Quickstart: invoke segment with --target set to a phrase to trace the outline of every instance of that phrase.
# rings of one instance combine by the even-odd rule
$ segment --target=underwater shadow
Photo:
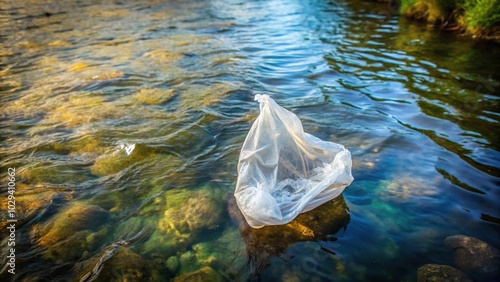
[[[333,235],[342,229],[345,230],[350,220],[349,209],[342,195],[310,211],[301,214],[287,225],[268,226],[258,229],[250,227],[238,207],[234,195],[231,195],[228,204],[228,211],[232,221],[236,224],[245,243],[247,252],[250,276],[250,280],[258,279],[259,273],[268,266],[271,258],[282,255],[294,243],[306,241],[333,241],[337,239]]]

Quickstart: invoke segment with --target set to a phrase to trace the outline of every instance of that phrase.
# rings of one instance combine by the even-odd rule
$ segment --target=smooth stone
[[[461,270],[478,276],[482,279],[488,279],[500,275],[500,254],[499,250],[476,238],[463,235],[453,235],[445,238],[444,242],[446,246],[454,251],[454,261]]]

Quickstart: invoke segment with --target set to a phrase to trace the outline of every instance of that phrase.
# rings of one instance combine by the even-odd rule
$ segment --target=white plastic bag
[[[285,224],[291,221],[300,213],[308,211],[338,196],[353,180],[351,172],[352,162],[350,152],[339,144],[323,141],[316,137],[304,132],[301,122],[295,114],[281,107],[267,95],[256,95],[254,99],[260,102],[260,114],[252,126],[246,138],[240,153],[238,165],[238,177],[235,192],[235,198],[240,209],[249,225],[254,228],[260,228],[267,225],[278,225]]]

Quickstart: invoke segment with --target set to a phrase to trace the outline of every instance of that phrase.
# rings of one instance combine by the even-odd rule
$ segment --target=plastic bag
[[[235,192],[235,198],[240,209],[249,225],[254,228],[260,228],[267,225],[276,225],[285,224],[291,221],[300,213],[308,211],[340,195],[346,186],[354,180],[351,172],[352,162],[350,152],[340,144],[324,141],[303,131],[302,123],[295,114],[281,107],[267,95],[256,95],[254,99],[260,102],[260,114],[252,126],[245,140],[239,156],[237,182]]]

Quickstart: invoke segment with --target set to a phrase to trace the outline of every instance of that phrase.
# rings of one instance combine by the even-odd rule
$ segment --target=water
[[[451,251],[444,246],[444,237],[457,234],[471,235],[499,248],[499,139],[500,49],[496,46],[440,32],[395,16],[385,4],[333,1],[189,1],[5,1],[0,9],[0,68],[2,209],[7,209],[7,168],[16,169],[16,275],[9,274],[3,266],[2,281],[67,280],[93,279],[97,281],[190,279],[189,273],[206,279],[239,280],[253,279],[298,281],[414,281],[418,267],[430,263],[454,265]],[[339,199],[288,226],[257,231],[246,228],[235,217],[234,202],[228,194],[234,189],[238,154],[246,133],[259,111],[253,95],[265,92],[302,119],[306,131],[323,139],[341,143],[352,152],[354,181]],[[2,219],[2,267],[8,255],[6,221]]]

